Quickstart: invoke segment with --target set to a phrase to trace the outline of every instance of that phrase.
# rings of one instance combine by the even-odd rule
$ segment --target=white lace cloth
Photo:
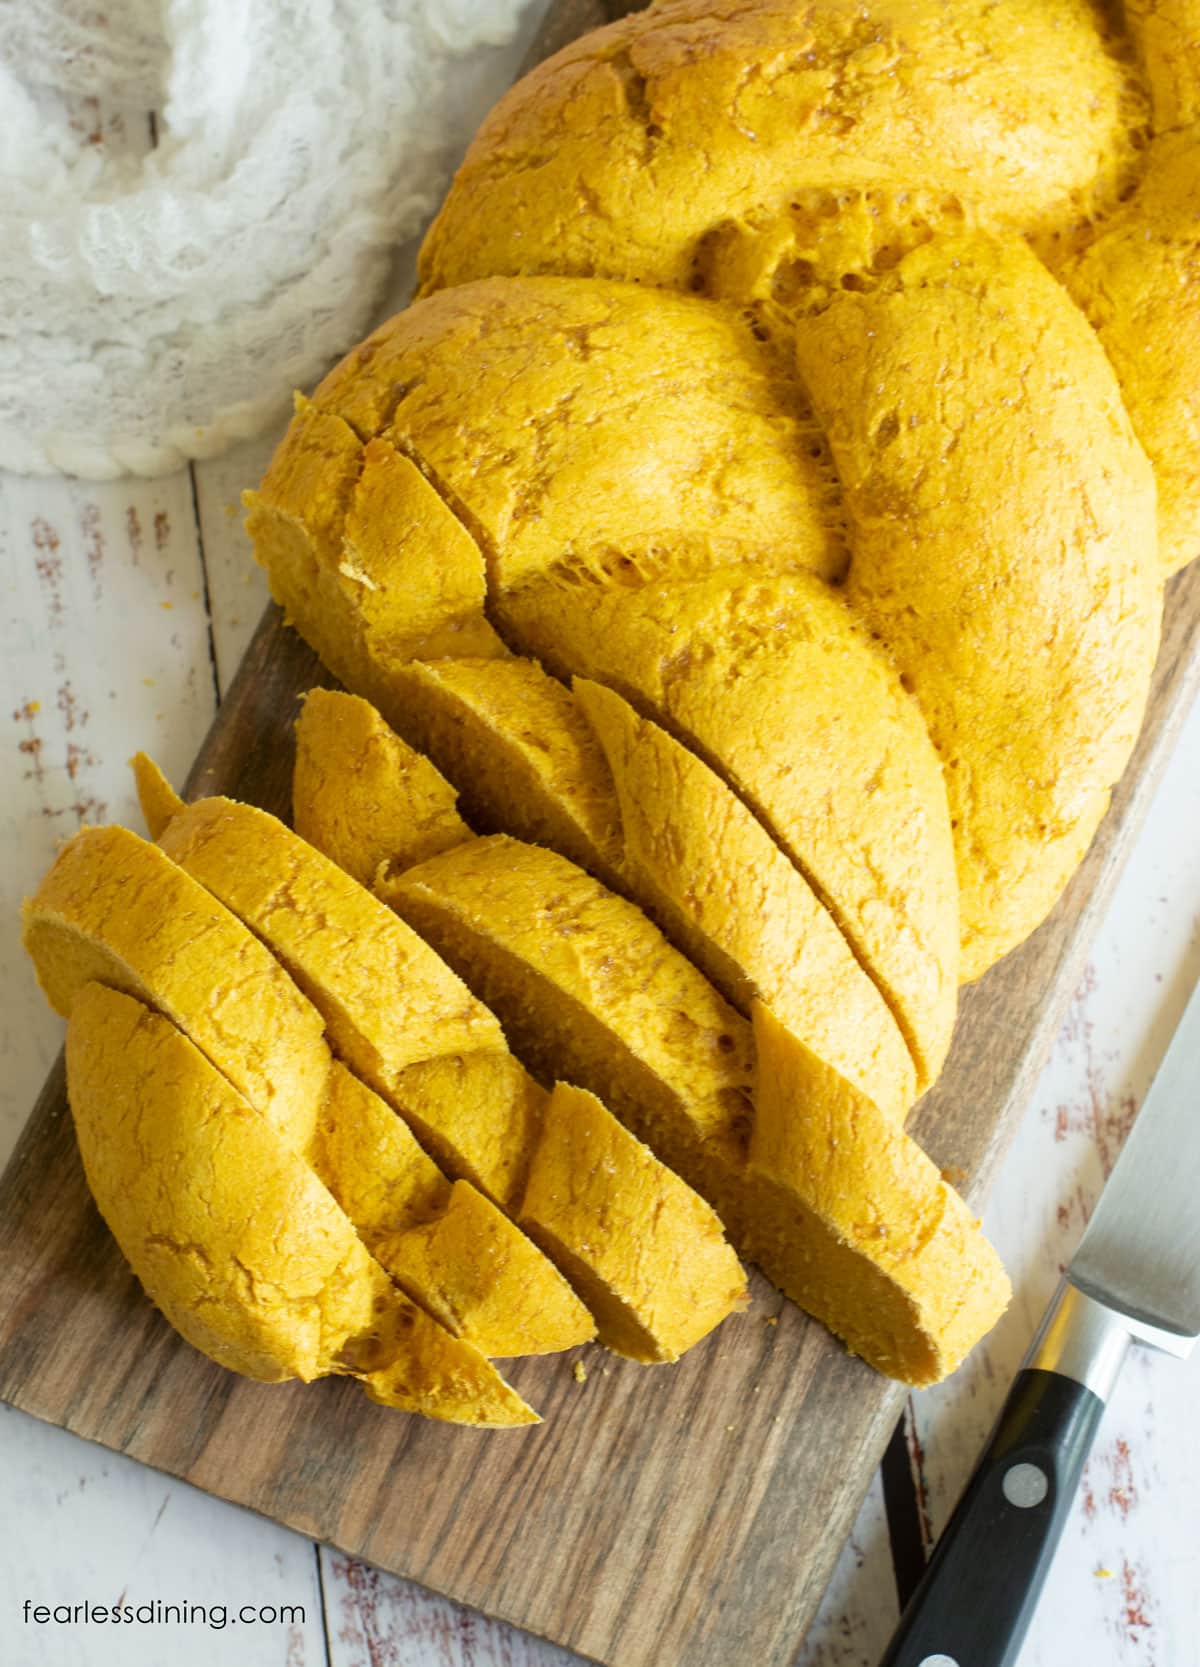
[[[262,430],[285,410],[292,387],[307,387],[372,322],[397,245],[415,233],[444,190],[450,159],[478,118],[481,47],[505,42],[538,0],[46,0],[0,0],[0,465],[25,473],[69,472],[94,478],[164,472]]]

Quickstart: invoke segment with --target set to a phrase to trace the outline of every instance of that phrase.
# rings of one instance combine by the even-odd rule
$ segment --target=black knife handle
[[[905,1612],[881,1667],[1011,1667],[1023,1640],[1105,1405],[1100,1396],[1074,1379],[1049,1370],[1028,1367],[1018,1374],[992,1437]]]

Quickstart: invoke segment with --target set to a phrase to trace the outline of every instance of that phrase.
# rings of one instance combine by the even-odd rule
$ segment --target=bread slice
[[[877,1368],[918,1384],[946,1374],[997,1316],[1006,1286],[994,1254],[982,1239],[965,1241],[961,1259],[927,1264],[963,1286],[958,1307],[933,1290],[898,1283],[885,1235],[864,1234],[848,1252],[838,1235],[836,1210],[827,1222],[785,1143],[789,1119],[808,1119],[836,1144],[840,1128],[870,1130],[910,1166],[927,1164],[890,1117],[832,1072],[817,1105],[805,1093],[815,1067],[794,1037],[756,1063],[750,1028],[640,912],[554,853],[496,835],[441,853],[392,883],[396,904],[499,1015],[516,1052],[546,1081],[563,1074],[602,1096],[628,1126],[715,1205],[735,1243],[789,1295],[812,1310]],[[915,1194],[881,1184],[873,1194],[884,1227],[906,1243]],[[749,1091],[780,1058],[788,1074],[760,1125]],[[843,1181],[849,1189],[870,1182],[851,1165]]]
[[[390,1081],[406,1066],[438,1055],[504,1045],[498,1023],[421,939],[362,887],[268,813],[228,799],[210,797],[187,807],[164,829],[159,842],[168,857],[234,912],[282,961],[323,1016],[334,1048],[376,1091],[386,1093]]]
[[[489,1357],[556,1352],[590,1340],[596,1333],[590,1314],[552,1264],[498,1208],[467,1181],[450,1182],[394,1111],[336,1061],[311,1157],[313,1168],[352,1223],[372,1255],[401,1288],[454,1335],[465,1339]]]
[[[541,1136],[531,1162],[521,1208],[522,1223],[571,1275],[595,1312],[606,1316],[608,1341],[622,1354],[641,1360],[673,1361],[747,1301],[744,1276],[712,1208],[615,1119],[595,1095],[560,1082],[550,1096]],[[596,1246],[587,1260],[578,1256],[576,1245]],[[619,1174],[625,1183],[615,1197],[610,1178]]]
[[[840,1096],[836,1079],[843,1078],[887,1113],[902,1117],[915,1098],[915,1068],[902,1036],[879,992],[850,952],[845,939],[801,875],[746,806],[703,761],[605,686],[576,678],[573,693],[603,749],[618,800],[627,890],[743,1013],[754,998],[769,1004],[799,1041],[810,1067],[804,1082],[804,1097]]]
[[[427,759],[404,744],[366,700],[344,693],[315,688],[306,696],[295,727],[296,745],[293,798],[295,832],[369,889],[382,863],[405,868],[471,835],[456,810],[456,792]],[[480,660],[481,667],[508,662]]]
[[[845,592],[848,604],[883,644],[912,692],[946,771],[960,894],[964,981],[976,977],[1041,923],[1084,853],[1139,732],[1158,640],[1161,602],[1153,474],[1133,434],[1113,370],[1087,321],[1020,238],[938,237],[852,291],[839,286],[794,325],[797,364],[832,446],[850,517],[854,552]],[[1134,237],[1139,269],[1146,234]]]
[[[620,885],[622,851],[616,795],[604,755],[566,687],[529,658],[514,658],[416,661],[397,674],[396,684],[405,738],[433,760],[439,771],[457,785],[467,819],[481,830],[506,832],[533,843],[547,844],[611,885]],[[421,858],[406,862],[393,853],[392,868],[398,873]],[[294,798],[299,806],[306,786],[297,775]]]
[[[262,1111],[297,1153],[308,1149],[322,1105],[330,1063],[321,1017],[262,943],[202,885],[181,870],[159,848],[116,826],[84,829],[65,844],[23,913],[24,941],[51,1006],[66,1017],[83,986],[95,981],[127,992],[168,1017],[248,1101]]]
[[[268,1382],[346,1372],[362,1379],[372,1399],[452,1422],[498,1427],[536,1423],[536,1416],[475,1347],[457,1339],[392,1286],[328,1191],[278,1133],[168,1020],[124,993],[90,982],[78,990],[67,1029],[68,1095],[90,1188],[107,1223],[147,1292],[186,1339],[223,1365]]]
[[[507,1050],[443,1056],[411,1066],[398,1075],[388,1098],[447,1174],[464,1178],[511,1215],[519,1214],[533,1150],[541,1136],[548,1094]]]
[[[416,662],[402,675],[408,730],[454,779],[472,783],[467,805],[484,826],[548,845],[638,902],[745,1015],[754,996],[770,1001],[812,1052],[811,1092],[820,1093],[826,1072],[841,1073],[884,1108],[902,1116],[915,1098],[912,1058],[886,1005],[807,884],[748,809],[703,762],[605,687],[577,679],[572,693],[528,659]],[[347,837],[335,812],[324,815],[314,799],[336,806],[343,781],[357,840],[368,842],[377,874],[375,891],[385,902],[414,842],[409,831],[427,826],[428,807],[454,799],[454,788],[396,737],[367,703],[353,696],[313,692],[330,721],[302,739],[294,782],[294,814],[330,855]],[[358,750],[341,739],[368,728],[396,758],[396,767],[360,796]],[[474,837],[455,812],[441,848]]]
[[[936,1077],[948,1046],[956,1008],[959,938],[953,840],[941,766],[919,710],[882,653],[833,588],[810,574],[770,575],[748,566],[635,586],[596,585],[583,593],[562,578],[545,578],[503,598],[514,639],[561,675],[576,674],[612,687],[706,761],[744,801],[808,881],[887,1002],[913,1054],[919,1091]]]
[[[175,791],[151,758],[140,750],[129,761],[133,774],[139,803],[151,840],[156,841],[171,819],[184,808],[185,802]]]
[[[296,414],[258,491],[245,494],[247,525],[257,558],[267,571],[273,595],[328,667],[343,681],[387,707],[389,669],[416,653],[484,655],[506,651],[482,613],[486,582],[481,552],[413,462],[382,440],[364,441],[339,417],[298,398]]]
[[[465,1177],[512,1216],[568,1278],[596,1318],[598,1339],[614,1352],[646,1364],[675,1360],[745,1300],[745,1277],[712,1209],[625,1129],[596,1097],[559,1082],[547,1093],[510,1054],[482,1053],[434,1060],[408,1069],[395,1085],[393,1101],[447,1171]]]
[[[188,805],[163,831],[163,848],[186,870],[228,904],[281,957],[324,1016],[337,1051],[357,1073],[417,1129],[452,1175],[470,1180],[537,1237],[537,1226],[520,1201],[547,1112],[503,1066],[498,1079],[513,1086],[513,1102],[461,1094],[462,1074],[441,1061],[508,1053],[498,1023],[421,938],[347,875],[266,812],[220,798]],[[640,1330],[635,1359],[674,1359],[678,1336],[697,1341],[711,1328],[714,1305],[729,1313],[745,1283],[735,1257],[726,1245],[719,1292],[707,1307],[698,1307],[677,1263],[655,1256],[652,1266],[660,1291],[651,1321],[673,1302],[682,1316],[672,1334],[661,1339],[641,1317],[641,1286],[624,1291],[609,1278],[616,1258],[606,1236],[631,1217],[643,1221],[646,1242],[658,1201],[644,1195],[644,1164],[632,1164],[595,1179],[597,1205],[571,1247],[578,1261],[603,1263],[596,1277],[622,1306],[620,1328],[611,1323],[606,1308],[595,1312],[601,1340],[623,1352],[633,1321]],[[511,1147],[500,1163],[506,1189],[501,1190],[485,1166],[486,1155],[511,1140],[515,1120],[537,1119],[524,1148]],[[586,1301],[596,1294],[591,1284],[579,1293]],[[562,1269],[572,1279],[574,1264]]]
[[[804,1092],[804,1061],[795,1038],[765,1006],[755,1004],[754,1031],[757,1053],[756,1113],[749,1163],[775,1195],[764,1215],[765,1222],[790,1207],[803,1234],[804,1256],[792,1258],[792,1296],[844,1338],[850,1347],[892,1376],[926,1384],[948,1375],[1003,1312],[1010,1297],[1009,1282],[977,1219],[915,1142],[863,1097],[847,1092],[839,1105],[831,1094],[814,1099]]]
[[[401,875],[389,890],[396,908],[493,1004],[516,1051],[545,1083],[565,1076],[587,1087],[624,1116],[624,1103],[636,1098],[658,1108],[653,1134],[638,1133],[658,1147],[676,1126],[714,1155],[738,1161],[750,1129],[753,1056],[750,1026],[635,906],[614,895],[566,859],[550,851],[497,834],[454,848]],[[535,1001],[524,1004],[516,982],[520,966],[537,968],[544,985]]]

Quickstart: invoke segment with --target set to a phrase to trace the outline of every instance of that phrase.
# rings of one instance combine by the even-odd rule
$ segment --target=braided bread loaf
[[[696,854],[673,798],[702,766],[715,828],[746,820],[767,853],[751,869],[768,908],[783,865],[879,1003],[899,1061],[881,1083],[879,1042],[858,1074],[784,1017],[802,1046],[894,1118],[935,1078],[948,1049],[959,983],[976,978],[1043,920],[1085,852],[1138,734],[1157,644],[1163,579],[1200,545],[1200,0],[1128,0],[1123,24],[1097,0],[662,0],[569,46],[516,85],[483,125],[424,244],[418,301],[353,350],[298,409],[247,520],[276,599],[334,672],[452,778],[475,822],[552,845],[643,905],[718,980],[736,939],[744,973],[754,925],[745,874],[726,873],[720,941],[697,928],[695,886],[671,885],[670,865]],[[724,993],[802,1016],[821,991],[781,987],[778,954],[770,977]],[[629,736],[657,749],[635,805]]]

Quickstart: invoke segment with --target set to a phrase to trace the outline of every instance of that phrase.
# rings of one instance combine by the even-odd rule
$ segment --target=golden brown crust
[[[583,37],[534,70],[502,99],[480,130],[421,251],[420,274],[425,292],[494,273],[600,274],[686,290],[703,236],[724,221],[764,219],[780,212],[797,190],[879,184],[906,188],[915,184],[980,201],[997,222],[1030,230],[1076,219],[1081,209],[1113,199],[1136,165],[1133,138],[1146,110],[1136,79],[1090,0],[1012,0],[1002,8],[973,0],[951,7],[900,0],[823,0],[815,6],[802,0],[672,0]]]
[[[582,678],[574,680],[574,694],[603,747],[619,798],[624,860],[630,891],[738,1008],[746,1013],[753,998],[770,1004],[805,1047],[811,1066],[806,1091],[819,1096],[827,1091],[827,1078],[844,1077],[885,1111],[902,1118],[915,1097],[915,1069],[901,1033],[877,989],[854,958],[828,913],[758,820],[707,765],[611,690]]]
[[[1148,149],[1144,174],[1133,197],[1102,225],[1091,244],[1060,267],[1059,276],[1096,330],[1117,377],[1135,431],[1154,468],[1158,491],[1158,534],[1163,572],[1169,576],[1200,553],[1200,95],[1197,91],[1193,126],[1155,139]],[[1200,86],[1200,9],[1196,7],[1194,73]]]
[[[690,582],[657,580],[636,588],[594,587],[572,605],[570,588],[549,580],[525,586],[505,603],[522,638],[550,664],[612,686],[707,761],[752,810],[815,890],[888,1003],[912,1052],[922,1090],[939,1070],[952,1030],[958,983],[958,919],[953,847],[942,772],[918,709],[891,666],[837,592],[811,574],[765,575],[750,567],[715,570]]]
[[[266,568],[274,598],[341,680],[387,709],[390,668],[422,653],[504,653],[504,648],[484,618],[485,567],[478,549],[411,460],[380,439],[364,441],[344,420],[301,399],[292,423],[257,493],[246,493],[247,525],[259,562]]]
[[[406,1066],[443,1054],[502,1045],[498,1024],[419,937],[367,891],[268,813],[225,798],[198,801],[172,820],[161,841],[167,855],[230,909],[280,957],[323,1016],[333,1045],[354,1070],[381,1093]]]
[[[312,1156],[313,1166],[377,1261],[405,1292],[455,1336],[464,1338],[486,1355],[503,1357],[560,1351],[590,1340],[597,1330],[590,1314],[552,1264],[498,1208],[466,1181],[450,1182],[421,1148],[403,1120],[359,1080],[335,1062]]]
[[[72,1110],[90,1188],[115,1237],[149,1294],[184,1337],[225,1366],[269,1381],[350,1371],[390,1405],[458,1422],[495,1426],[531,1423],[537,1418],[472,1345],[456,1340],[394,1288],[311,1169],[170,1022],[124,994],[92,982],[77,993],[68,1029],[67,1072]]]
[[[810,568],[832,578],[846,565],[834,482],[814,423],[786,356],[762,338],[752,317],[712,302],[619,284],[548,277],[522,281],[496,277],[432,296],[383,324],[326,377],[313,397],[322,419],[386,441],[412,457],[474,544],[481,606],[484,583],[493,600],[541,573],[566,565],[622,580],[641,571],[703,569],[748,548],[781,566]],[[401,594],[408,560],[422,573],[433,555],[410,556],[402,539],[392,536],[371,575],[381,588],[394,582]],[[293,446],[304,444],[305,418],[280,450],[262,491],[263,502],[273,501]],[[464,644],[410,652],[427,659],[481,653]],[[444,539],[437,510],[429,505],[430,539]],[[630,467],[630,435],[636,435],[637,468]],[[393,623],[397,643],[406,627],[400,617]]]
[[[960,892],[964,980],[976,977],[1041,922],[1085,851],[1137,736],[1158,641],[1160,592],[1151,554],[1155,545],[1154,480],[1124,412],[1114,375],[1091,331],[1062,290],[1023,246],[978,235],[931,241],[858,290],[836,289],[795,322],[797,361],[831,442],[850,513],[853,552],[846,599],[888,649],[916,700],[946,769]]]
[[[153,846],[122,827],[84,829],[65,845],[24,910],[24,941],[50,1004],[67,1016],[80,990],[91,981],[110,985],[142,1000],[168,1017],[232,1084],[271,1119],[298,1152],[305,1149],[315,1127],[331,1062],[321,1018],[266,948],[221,903]]]
[[[471,835],[456,811],[457,793],[426,758],[407,747],[366,700],[344,693],[314,688],[306,697],[295,726],[296,758],[293,779],[293,822],[296,833],[365,887],[371,887],[381,863],[403,869]]]

